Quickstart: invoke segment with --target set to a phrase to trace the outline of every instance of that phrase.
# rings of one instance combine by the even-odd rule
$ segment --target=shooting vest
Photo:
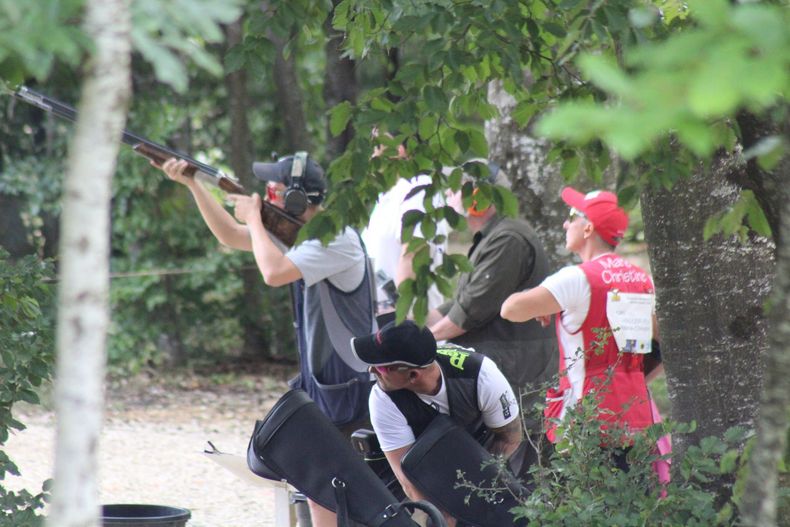
[[[616,345],[606,313],[607,293],[615,289],[623,293],[654,293],[654,287],[652,281],[645,271],[614,254],[607,254],[579,265],[590,285],[591,295],[588,313],[580,329],[572,333],[563,326],[561,316],[555,317],[559,344],[560,378],[559,389],[548,389],[545,413],[546,418],[563,418],[566,408],[575,405],[577,401],[571,399],[571,383],[582,382],[581,390],[572,390],[584,396],[596,388],[601,394],[600,408],[610,411],[599,414],[601,420],[626,424],[630,430],[642,430],[653,423],[643,368],[643,355],[635,353],[621,353]],[[568,367],[565,361],[566,351],[572,355],[576,350],[564,350],[561,332],[572,335],[582,331],[584,358],[583,362],[584,374],[573,378],[565,373]],[[608,330],[609,335],[602,347],[594,331]],[[547,424],[547,435],[552,442],[556,442],[554,424]],[[597,388],[599,384],[607,381],[609,368],[614,368],[611,378],[604,388]]]
[[[368,398],[372,383],[367,367],[353,355],[350,343],[352,337],[367,335],[378,330],[374,314],[374,301],[373,276],[369,259],[365,253],[366,264],[363,279],[353,291],[345,292],[334,286],[327,278],[307,288],[302,280],[292,283],[295,323],[300,356],[300,374],[290,387],[304,390],[330,420],[336,425],[350,424],[365,418],[368,413]],[[365,248],[360,237],[360,243],[364,253]]]
[[[537,374],[545,369],[545,364],[551,362],[556,352],[555,338],[550,329],[544,328],[536,321],[516,323],[504,319],[497,314],[491,321],[480,327],[453,338],[452,343],[472,349],[492,358],[496,364],[501,354],[522,356],[528,354],[533,371],[529,382],[541,382],[548,379],[555,372],[549,371],[546,379],[534,379]],[[523,220],[497,217],[491,220],[489,226],[475,236],[476,244],[471,248],[468,256],[473,267],[477,266],[488,256],[490,243],[497,238],[506,235],[514,237],[532,249],[534,256],[531,267],[524,270],[523,276],[513,277],[512,292],[520,291],[538,286],[549,274],[549,264],[541,243],[533,229]],[[517,394],[523,382],[514,382],[528,379],[516,379],[522,372],[508,371],[508,363],[497,364],[506,376]],[[471,277],[470,272],[460,275],[457,290],[462,290],[468,283]]]
[[[484,428],[482,414],[478,404],[478,378],[484,356],[471,350],[451,345],[443,345],[438,348],[436,360],[442,371],[447,393],[450,416],[453,420],[475,437],[479,437],[479,432]],[[416,438],[420,437],[439,411],[424,401],[415,393],[406,389],[385,392],[405,417]]]

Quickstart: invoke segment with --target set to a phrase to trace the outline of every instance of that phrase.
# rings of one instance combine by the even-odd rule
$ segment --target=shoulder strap
[[[319,298],[326,327],[332,346],[343,361],[351,368],[357,371],[362,372],[367,370],[367,365],[361,361],[353,354],[350,343],[352,338],[372,333],[378,329],[375,317],[373,313],[375,305],[375,285],[373,285],[373,277],[372,268],[361,237],[358,232],[354,230],[359,238],[365,260],[365,270],[362,281],[357,289],[350,293],[344,293],[330,284],[328,280],[323,280],[318,283]],[[352,328],[341,316],[332,298],[332,294],[341,295],[355,294],[364,286],[367,290],[367,301],[364,313],[351,313],[352,317],[358,319]]]

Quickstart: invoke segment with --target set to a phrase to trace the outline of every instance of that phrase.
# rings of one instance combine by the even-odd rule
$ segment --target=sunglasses
[[[405,371],[413,369],[423,369],[418,367],[401,364],[397,365],[375,366],[372,366],[380,372],[380,373],[389,372]]]
[[[577,209],[572,207],[569,212],[567,220],[569,223],[573,223],[577,218],[581,218],[587,220],[588,218],[582,212]]]
[[[283,197],[285,193],[285,190],[281,190],[275,187],[271,186],[267,186],[266,188],[268,201],[272,202],[277,200]]]

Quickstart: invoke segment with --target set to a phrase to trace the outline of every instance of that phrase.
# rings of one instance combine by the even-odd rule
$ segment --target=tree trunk
[[[228,74],[224,78],[228,99],[228,105],[231,123],[230,136],[230,163],[235,175],[246,188],[253,190],[256,185],[251,171],[252,157],[252,142],[247,113],[250,109],[250,105],[247,87],[247,71],[242,68]],[[226,51],[241,43],[243,38],[242,17],[225,27],[226,43]]]
[[[228,95],[231,126],[230,165],[244,187],[253,191],[261,192],[262,187],[261,183],[256,183],[252,175],[252,139],[247,114],[250,109],[247,85],[247,75],[245,69],[240,69],[225,76],[225,84]],[[243,303],[249,308],[244,310],[245,315],[240,322],[242,326],[243,336],[243,351],[245,356],[255,356],[266,355],[265,351],[268,347],[266,332],[262,326],[263,300],[263,287],[257,268],[241,270],[241,275],[244,286]],[[229,49],[241,43],[243,34],[242,25],[242,17],[226,27],[227,47]]]
[[[770,336],[770,351],[768,356],[764,391],[760,407],[756,439],[749,462],[749,473],[741,504],[742,521],[745,526],[768,527],[777,524],[777,469],[786,447],[788,419],[788,404],[790,400],[790,322],[790,244],[785,243],[778,248],[776,276],[769,316],[771,325]],[[790,200],[785,199],[780,225],[783,240],[790,240]]]
[[[109,277],[109,218],[112,177],[129,99],[130,21],[128,0],[89,0],[86,5],[85,28],[95,46],[86,71],[74,139],[70,146],[61,217],[60,276],[58,297],[56,382],[54,394],[57,426],[53,497],[47,525],[54,527],[98,526],[97,455],[103,408],[103,385],[105,366],[106,334],[109,320],[108,303]]]
[[[355,61],[346,57],[342,57],[342,46],[345,35],[332,27],[332,21],[334,14],[334,8],[341,2],[338,0],[332,0],[333,8],[323,23],[327,38],[325,49],[326,62],[323,94],[326,108],[329,109],[345,100],[355,104],[358,92],[355,70]],[[350,122],[338,136],[333,137],[329,129],[329,123],[327,118],[327,136],[326,165],[343,153],[353,137],[353,131]]]
[[[777,267],[772,299],[769,303],[770,339],[770,350],[767,360],[765,383],[757,426],[757,434],[749,463],[749,471],[740,508],[743,525],[757,527],[777,525],[777,497],[778,467],[787,445],[788,407],[790,403],[790,323],[790,237],[790,192],[787,185],[787,178],[790,173],[790,155],[785,155],[778,165],[770,172],[763,170],[754,158],[748,162],[746,184],[753,189],[765,212],[772,230],[776,247]],[[770,121],[758,119],[752,114],[744,112],[737,117],[745,150],[751,148],[764,138],[770,136],[787,136],[790,123],[786,122],[780,127]]]
[[[310,151],[312,147],[312,142],[308,133],[303,104],[303,96],[295,61],[295,54],[291,53],[287,58],[283,55],[287,41],[271,32],[268,37],[275,45],[274,79],[276,87],[277,106],[280,112],[284,126],[285,143],[290,153],[300,150]]]
[[[697,421],[698,427],[693,434],[673,438],[673,450],[681,457],[688,446],[707,436],[721,436],[728,428],[738,425],[752,429],[759,405],[759,395],[762,387],[768,324],[763,312],[763,304],[769,293],[774,270],[772,244],[764,238],[756,237],[743,241],[718,235],[703,241],[703,227],[709,217],[734,203],[741,189],[729,182],[733,170],[741,170],[730,157],[719,161],[708,174],[696,174],[675,184],[672,190],[649,188],[643,193],[642,200],[646,240],[657,292],[657,312],[671,406],[671,418],[681,422]]]
[[[515,99],[503,89],[501,81],[489,82],[488,100],[498,108],[500,116],[486,122],[485,130],[489,149],[489,158],[498,164],[509,177],[513,185],[512,191],[518,198],[520,209],[519,215],[530,223],[542,241],[550,264],[550,268],[555,270],[573,262],[573,256],[565,248],[565,235],[562,225],[567,215],[568,207],[560,200],[560,191],[565,184],[556,165],[548,164],[545,159],[551,145],[545,140],[535,139],[528,135],[528,130],[520,128],[517,122],[510,116],[516,104]]]
[[[12,195],[0,194],[0,245],[8,251],[12,258],[18,258],[22,256],[35,253],[36,249],[30,242],[28,238],[28,229],[22,219],[22,213],[24,205],[23,201],[17,195]]]

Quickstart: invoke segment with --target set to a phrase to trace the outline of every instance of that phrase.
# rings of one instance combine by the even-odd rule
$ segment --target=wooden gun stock
[[[151,141],[124,129],[122,136],[122,142],[132,147],[135,152],[147,158],[160,167],[171,157],[187,161],[186,175],[193,177],[200,175],[202,180],[207,180],[227,193],[248,194],[239,182],[216,168],[198,161],[182,153]],[[289,248],[293,245],[304,222],[269,202],[263,201],[261,213],[264,228]],[[64,119],[76,122],[77,114],[75,109],[54,99],[45,96],[26,87],[21,87],[14,92],[16,98]]]

